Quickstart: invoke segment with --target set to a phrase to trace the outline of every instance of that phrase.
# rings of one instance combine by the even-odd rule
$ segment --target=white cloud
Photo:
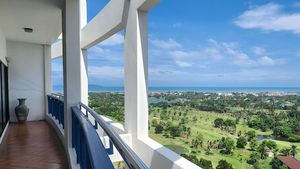
[[[256,68],[238,69],[233,71],[213,72],[204,72],[200,70],[195,69],[194,71],[185,71],[177,69],[176,66],[167,66],[163,65],[155,68],[150,68],[149,73],[149,80],[151,84],[159,83],[159,85],[163,84],[167,86],[173,86],[174,84],[179,85],[177,84],[184,85],[196,85],[194,86],[203,85],[201,86],[210,85],[219,85],[221,84],[227,86],[238,86],[243,85],[248,86],[262,84],[269,81],[277,81],[282,82],[291,81],[295,81],[295,77],[299,79],[296,73],[290,72],[283,72],[279,70],[269,70]]]
[[[98,79],[107,78],[112,79],[119,78],[123,78],[124,74],[124,72],[123,67],[105,66],[89,66],[88,70],[89,76],[91,76],[95,78],[100,78]]]
[[[264,48],[258,47],[253,47],[252,49],[254,54],[258,55],[262,55],[265,54],[266,50]]]
[[[150,41],[152,42],[151,43],[155,46],[159,48],[168,49],[175,48],[179,48],[182,46],[179,43],[172,39],[167,40],[163,40],[155,39]]]
[[[250,9],[246,11],[235,20],[234,23],[239,26],[245,29],[260,29],[266,31],[287,31],[291,32],[300,36],[300,13],[287,13],[283,11],[283,6],[280,5],[275,3],[269,3],[264,5],[255,7]]]
[[[260,58],[259,57],[258,62],[259,64],[267,66],[272,66],[276,64],[276,61],[271,58],[267,56],[264,56]]]
[[[111,37],[100,43],[101,46],[115,46],[124,44],[124,36],[122,34],[118,33],[116,34],[115,34]]]
[[[94,46],[89,49],[88,50],[88,58],[92,60],[98,60],[111,62],[115,63],[119,63],[123,60],[124,50],[124,46],[116,45],[118,46],[103,46],[101,43]]]
[[[176,51],[171,51],[169,52],[172,57],[175,58],[179,59],[183,58],[184,60],[184,58],[196,56],[198,53],[195,51],[189,51],[175,50]]]
[[[195,57],[199,56],[199,52],[197,51],[188,51],[176,50],[174,51],[170,51],[169,54],[173,59],[175,61],[176,65],[183,68],[188,67],[194,66],[193,65],[193,60],[195,60]]]
[[[217,63],[221,63],[231,65],[235,65],[241,67],[262,67],[278,65],[283,64],[282,60],[278,59],[274,59],[269,56],[266,56],[267,51],[263,48],[259,47],[253,47],[252,52],[256,55],[252,56],[240,49],[238,42],[219,42],[213,39],[208,39],[208,43],[205,45],[201,45],[203,48],[195,50],[186,50],[182,49],[175,50],[172,48],[160,48],[156,46],[155,51],[160,57],[165,55],[172,58],[173,63],[171,63],[169,59],[169,64],[174,64],[181,68],[195,67],[204,69],[205,68],[209,68],[209,66]],[[156,40],[163,43],[167,41],[161,40]],[[176,46],[182,46],[180,43]]]
[[[218,59],[214,61],[219,61],[223,60],[223,62],[229,61],[229,65],[231,63],[238,66],[243,67],[251,67],[268,66],[272,66],[280,64],[284,63],[283,62],[279,60],[275,60],[270,57],[266,56],[261,57],[259,58],[251,57],[245,52],[240,49],[238,43],[234,42],[217,42],[217,41],[213,39],[209,39],[209,43],[213,45],[212,47],[206,48],[201,51],[201,54],[208,54],[209,57],[214,58],[218,57]],[[253,52],[258,55],[262,55],[266,53],[265,49],[259,47],[255,47],[254,49],[253,47]],[[210,53],[204,52],[208,50],[209,49],[214,52],[208,52]]]
[[[193,66],[192,63],[182,61],[178,60],[174,62],[176,62],[176,64],[180,67],[184,67],[182,68],[186,67],[190,67]]]
[[[202,54],[200,55],[211,57],[209,58],[213,58],[212,59],[217,61],[222,59],[223,57],[223,53],[222,55],[221,51],[216,48],[210,47],[203,49],[200,53]]]

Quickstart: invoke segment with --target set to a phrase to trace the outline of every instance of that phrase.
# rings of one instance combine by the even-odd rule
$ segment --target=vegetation
[[[233,169],[232,165],[225,160],[220,160],[216,168],[217,169]]]
[[[239,137],[237,140],[236,147],[239,148],[245,148],[245,147],[247,144],[247,139],[244,137]]]
[[[222,167],[251,169],[249,168],[270,169],[277,164],[273,156],[282,155],[292,155],[299,159],[300,135],[300,97],[296,95],[273,96],[263,93],[255,95],[253,94],[233,93],[232,95],[222,95],[210,93],[200,93],[187,92],[183,93],[154,93],[149,95],[149,133],[150,137],[203,168],[215,168]],[[120,93],[90,93],[90,106],[97,112],[105,116],[123,123],[124,119],[124,95]]]

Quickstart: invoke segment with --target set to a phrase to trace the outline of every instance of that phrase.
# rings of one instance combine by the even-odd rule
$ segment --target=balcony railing
[[[114,168],[112,162],[111,162],[107,152],[98,135],[94,127],[89,121],[87,117],[83,114],[79,108],[75,106],[76,107],[72,107],[72,147],[76,149],[75,150],[77,155],[77,163],[79,163],[81,169],[112,169]]]
[[[80,162],[81,166],[83,165],[88,166],[85,162],[86,159],[79,159],[87,157],[90,158],[95,158],[94,155],[97,155],[96,161],[101,165],[97,168],[102,168],[109,169],[110,165],[105,162],[100,162],[101,156],[96,154],[98,153],[92,151],[100,151],[102,155],[104,154],[108,154],[112,153],[113,148],[111,143],[110,148],[106,150],[103,145],[100,138],[97,133],[98,126],[100,126],[110,139],[110,143],[112,142],[120,154],[127,165],[128,168],[133,169],[146,169],[148,168],[144,163],[135,153],[121,138],[107,122],[93,110],[84,104],[81,103],[77,106],[72,107],[72,118],[73,124],[72,122],[73,132],[72,136],[73,142],[73,146],[75,147],[77,154],[81,154],[77,160]],[[92,116],[94,120],[92,123],[89,116]],[[87,151],[84,149],[86,148],[90,149]],[[104,166],[105,163],[109,166]],[[80,137],[81,134],[84,138]],[[92,162],[94,159],[90,159]],[[99,165],[97,164],[91,164],[94,165]],[[88,144],[90,145],[83,145]]]
[[[58,123],[62,125],[63,129],[64,127],[64,105],[63,96],[61,95],[56,94],[52,94],[47,96],[48,98],[48,114],[55,118],[54,119],[58,120]]]
[[[119,153],[122,157],[128,168],[133,169],[149,169],[144,163],[127,144],[123,141],[119,135],[104,119],[93,110],[84,104],[81,103],[71,108],[72,114],[72,147],[75,149],[77,157],[77,163],[80,165],[81,169],[113,169],[114,167],[108,155],[114,154],[113,148],[115,147]],[[48,98],[48,111],[49,115],[53,117],[52,119],[57,121],[55,125],[62,125],[64,128],[64,106],[63,95],[53,94],[47,96]],[[105,132],[109,139],[109,148],[106,149],[103,143],[100,138],[102,135],[97,133],[99,127]]]

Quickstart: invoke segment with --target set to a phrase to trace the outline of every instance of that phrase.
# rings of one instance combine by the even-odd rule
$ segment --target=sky
[[[185,3],[181,0],[161,0],[159,4],[149,12],[148,35],[149,39],[149,86],[230,87],[300,87],[300,2],[291,0],[279,0],[275,1],[259,0],[245,0],[241,1],[233,0],[222,1],[218,0],[190,0]],[[124,32],[121,31],[110,38],[88,49],[88,62],[89,84],[108,86],[123,86],[124,66]],[[92,19],[105,5],[109,0],[88,0],[88,20]],[[53,85],[62,85],[62,60],[56,59],[53,63]]]

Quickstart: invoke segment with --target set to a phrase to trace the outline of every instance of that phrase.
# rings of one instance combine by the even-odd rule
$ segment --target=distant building
[[[277,158],[285,165],[290,169],[300,169],[300,161],[295,158],[291,156],[278,156]]]

